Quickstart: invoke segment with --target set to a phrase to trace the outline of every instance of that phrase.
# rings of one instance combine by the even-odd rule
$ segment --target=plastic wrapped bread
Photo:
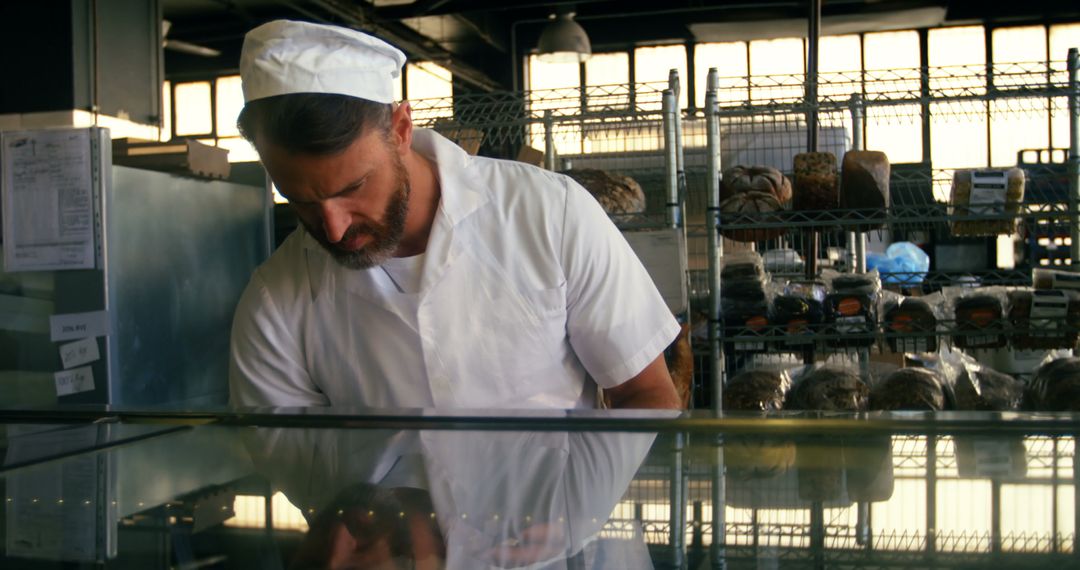
[[[882,227],[887,213],[886,209],[890,203],[890,163],[885,153],[876,151],[851,151],[845,152],[842,165],[839,195],[840,208],[853,211],[848,214],[862,220],[873,220],[865,224],[860,224],[855,228],[860,231],[866,231]]]
[[[923,352],[934,352],[938,350],[938,339],[934,332],[937,326],[937,319],[931,303],[919,298],[903,297],[886,306],[883,322],[885,330],[891,332],[899,334],[916,334],[920,336],[902,337],[890,337],[886,340],[893,353]]]
[[[797,154],[794,158],[793,175],[793,209],[802,211],[835,210],[839,206],[837,160],[834,154],[826,152],[809,152]]]
[[[959,368],[955,388],[956,406],[958,410],[986,411],[1006,411],[1018,409],[1022,403],[1024,388],[1023,382],[1011,376],[996,371],[969,360],[964,360]]]
[[[1048,411],[1061,411],[1080,412],[1080,358],[1073,357],[1054,360],[1040,367],[1028,385],[1024,397],[1024,408],[1029,410]]]
[[[1080,292],[1069,290],[1022,290],[1009,291],[1009,321],[1015,333],[1011,336],[1011,346],[1023,350],[1030,350],[1064,348],[1076,348],[1080,323]]]
[[[754,370],[741,373],[731,378],[725,385],[722,398],[724,410],[739,411],[775,411],[783,409],[783,405],[787,392],[790,387],[790,378],[785,371]]]
[[[878,315],[877,310],[878,298],[881,288],[880,275],[876,271],[863,274],[837,274],[829,280],[832,291],[825,299],[825,322],[829,324],[826,330],[829,334],[842,335],[860,335],[856,337],[843,337],[828,339],[827,344],[834,347],[855,347],[870,346],[876,341],[871,334],[876,331]]]
[[[957,333],[952,341],[957,348],[966,349],[999,348],[1007,346],[1007,338],[1004,333],[1005,295],[992,289],[964,294],[955,301],[954,308]],[[977,334],[984,330],[985,334]]]
[[[1017,228],[1016,216],[1019,212],[1024,197],[1025,183],[1025,172],[1018,168],[1004,169],[957,170],[953,177],[950,202],[953,212],[952,234],[956,236],[990,236],[1015,233]],[[1005,219],[981,220],[964,220],[964,216],[986,216],[989,215],[1005,215]]]
[[[826,295],[826,285],[820,281],[792,281],[786,285],[782,294],[773,299],[769,319],[769,323],[777,327],[776,333],[782,337],[784,346],[795,346],[813,344],[813,340],[804,337],[813,333],[824,320],[824,303]]]
[[[941,411],[947,409],[948,400],[944,381],[940,375],[934,371],[922,368],[904,368],[891,373],[873,387],[870,397],[870,409],[887,411],[898,410],[910,410]]]
[[[829,366],[827,367],[817,367],[806,371],[793,380],[792,388],[785,403],[785,408],[795,410],[848,411],[853,412],[866,411],[868,403],[869,390],[856,371]]]

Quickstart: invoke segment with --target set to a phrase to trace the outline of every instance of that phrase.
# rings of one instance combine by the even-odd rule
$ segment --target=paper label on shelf
[[[1068,301],[1063,291],[1055,290],[1048,290],[1040,291],[1033,291],[1029,323],[1030,335],[1040,337],[1055,336],[1063,323],[1068,311]]]
[[[972,187],[969,202],[969,210],[971,214],[982,215],[1003,213],[1006,200],[1008,184],[1006,172],[1001,170],[990,170],[986,171],[972,171]]]
[[[1052,279],[1052,289],[1080,289],[1080,274],[1075,274],[1055,271],[1051,273]]]
[[[897,346],[900,350],[898,351],[905,353],[923,353],[929,351],[929,340],[926,338],[901,338],[897,340]]]
[[[975,465],[975,475],[982,477],[1006,476],[1011,474],[1014,469],[1011,444],[1007,441],[987,440],[978,440],[973,442]]]
[[[3,137],[0,149],[0,192],[2,196],[4,267],[8,272],[95,268],[94,229],[94,183],[89,129],[9,133]]]
[[[735,342],[734,347],[735,351],[739,351],[743,352],[748,351],[760,351],[764,350],[764,342]]]
[[[58,396],[65,396],[94,390],[94,384],[92,368],[89,366],[79,368],[58,372],[54,374],[55,383]]]
[[[82,313],[74,313],[50,316],[50,338],[54,342],[82,339],[90,337],[105,336],[109,334],[108,311],[93,311]]]
[[[1001,339],[998,335],[976,335],[967,337],[967,346],[972,348],[987,347],[992,347],[998,345]]]
[[[841,317],[836,319],[836,331],[840,334],[864,334],[870,332],[866,316],[850,316],[848,317]]]
[[[85,339],[60,346],[60,355],[64,369],[68,369],[85,364],[91,363],[100,359],[100,354],[96,337],[91,337]]]

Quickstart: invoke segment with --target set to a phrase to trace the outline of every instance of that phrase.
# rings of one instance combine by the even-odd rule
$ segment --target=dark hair
[[[257,134],[264,141],[280,147],[290,152],[320,155],[335,154],[344,150],[369,128],[379,128],[385,135],[390,129],[391,105],[374,102],[344,95],[316,93],[296,93],[263,98],[248,102],[242,110],[238,118],[238,127],[242,135],[253,144]]]

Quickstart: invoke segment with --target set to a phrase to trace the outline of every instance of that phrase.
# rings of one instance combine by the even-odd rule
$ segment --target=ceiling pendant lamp
[[[538,44],[538,57],[540,61],[552,63],[580,63],[589,59],[592,53],[590,40],[584,29],[573,18],[575,12],[566,12],[551,16],[552,20],[546,26],[540,36]]]

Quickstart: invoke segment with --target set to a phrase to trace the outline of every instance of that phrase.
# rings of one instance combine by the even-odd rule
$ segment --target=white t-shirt
[[[401,293],[417,294],[420,292],[420,288],[424,258],[424,253],[402,258],[391,258],[380,266]]]
[[[384,269],[352,270],[339,266],[315,240],[299,228],[254,274],[235,312],[231,343],[230,388],[233,405],[503,408],[593,408],[596,388],[586,380],[586,373],[603,388],[615,387],[636,375],[668,346],[680,329],[643,266],[599,205],[584,189],[567,177],[521,163],[470,156],[453,143],[431,131],[416,130],[412,149],[434,161],[441,185],[441,199],[421,265],[420,283],[415,293],[403,292]]]

